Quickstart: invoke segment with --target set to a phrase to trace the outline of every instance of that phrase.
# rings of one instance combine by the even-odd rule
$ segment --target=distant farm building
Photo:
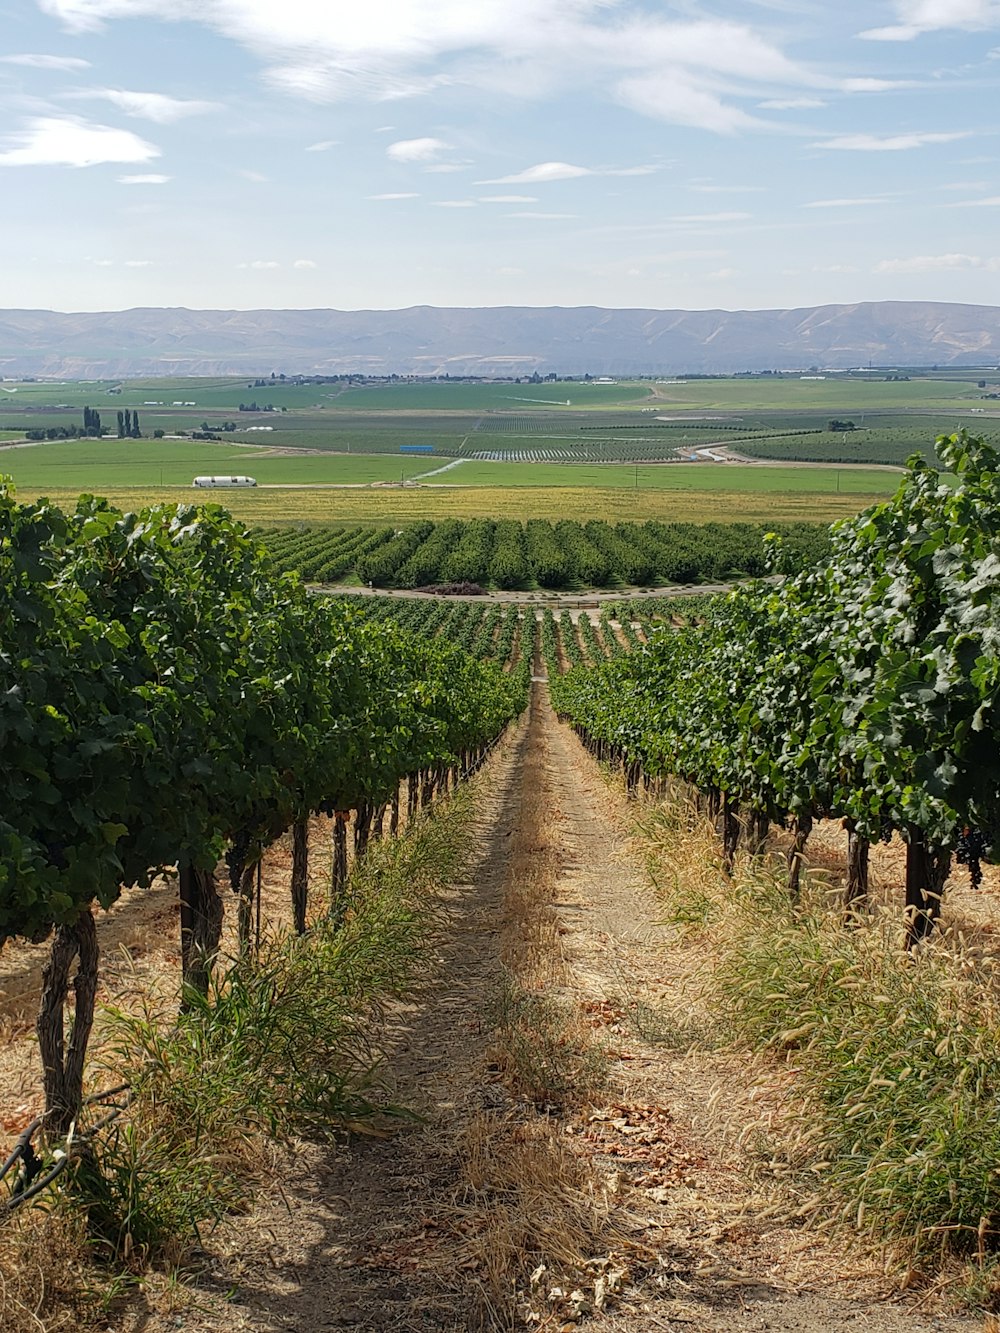
[[[257,486],[257,482],[254,478],[247,476],[197,476],[192,483],[194,488],[253,487]]]

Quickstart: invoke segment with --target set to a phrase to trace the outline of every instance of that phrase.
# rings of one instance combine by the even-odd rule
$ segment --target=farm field
[[[400,1327],[416,1308],[422,1330],[481,1327],[485,1300],[498,1328],[551,1326],[652,1333],[669,1323],[719,1333],[821,1329],[834,1333],[976,1333],[1000,1290],[981,1238],[1000,1234],[998,895],[997,739],[995,657],[996,452],[972,441],[941,446],[952,488],[910,472],[892,500],[828,537],[816,528],[783,531],[789,576],[710,595],[608,594],[556,607],[521,597],[318,596],[280,571],[348,556],[365,582],[403,589],[484,570],[506,589],[519,562],[541,586],[684,581],[764,572],[764,531],[718,525],[498,522],[267,529],[253,542],[212,505],[193,523],[86,507],[63,524],[1,492],[5,718],[19,733],[0,772],[5,854],[19,873],[0,898],[4,921],[0,1119],[13,1150],[0,1175],[23,1163],[18,1225],[0,1229],[0,1327],[105,1329],[111,1299],[118,1328]],[[56,1272],[22,1322],[24,1234]],[[64,1061],[65,1014],[75,953],[74,1039],[80,1060]],[[540,488],[538,493],[673,498],[667,493]],[[140,1159],[143,1190],[116,1185]],[[420,492],[336,491],[372,500]],[[109,1257],[136,1274],[123,1291]]]
[[[787,493],[808,492],[817,495],[836,492],[870,495],[892,493],[898,484],[899,473],[878,468],[792,467],[694,463],[644,466],[609,464],[510,463],[473,460],[459,464],[429,481],[462,486],[582,486],[692,491],[783,492]]]
[[[655,466],[508,463],[461,459],[441,472],[452,460],[429,457],[326,454],[281,455],[264,445],[145,440],[53,441],[0,451],[0,472],[10,474],[18,487],[97,490],[125,487],[189,486],[195,474],[252,474],[261,485],[360,485],[398,481],[428,474],[427,483],[436,486],[618,488],[656,489],[879,494],[893,491],[898,480],[895,473],[872,469],[769,467],[680,463]]]
[[[415,485],[406,487],[257,489],[196,492],[190,487],[107,487],[100,490],[115,506],[129,510],[151,504],[209,502],[223,505],[235,518],[259,526],[304,523],[397,525],[419,519],[486,518],[605,519],[612,522],[657,520],[700,523],[715,522],[830,522],[855,513],[880,496],[876,494],[754,491],[726,491],[723,509],[718,491],[581,487],[441,487]],[[18,497],[26,500],[44,494],[61,507],[74,507],[79,493],[76,488],[19,487]]]
[[[192,441],[186,440],[107,440],[55,441],[0,451],[0,472],[10,475],[19,488],[79,489],[97,492],[124,487],[190,487],[194,476],[204,474],[250,474],[261,484],[309,485],[314,484],[364,485],[379,482],[400,481],[436,465],[422,458],[326,454],[284,456],[270,452],[268,446]]]
[[[787,375],[604,384],[565,381],[539,384],[431,382],[303,384],[222,379],[83,383],[19,383],[0,386],[0,432],[78,425],[84,405],[101,412],[104,430],[115,432],[118,411],[138,411],[143,435],[229,427],[226,442],[275,445],[333,452],[398,455],[401,444],[430,446],[437,457],[495,455],[522,461],[649,461],[722,440],[762,458],[901,464],[913,449],[928,456],[933,438],[963,425],[989,433],[1000,417],[1000,405],[982,396],[998,390],[999,376],[971,370],[943,376],[919,373],[902,380],[856,374],[812,378]],[[841,434],[827,429],[832,418],[852,421],[860,430]]]
[[[597,519],[584,524],[564,519],[552,524],[542,520],[495,522],[485,518],[466,522],[452,519],[441,523],[420,522],[395,529],[360,526],[353,528],[284,526],[258,532],[278,572],[296,571],[308,582],[327,584],[353,581],[380,588],[413,589],[445,584],[473,594],[485,590],[595,588],[722,582],[768,572],[767,529],[764,525],[623,523],[613,526]],[[829,551],[828,532],[822,525],[774,525],[771,530],[781,536],[787,568],[813,566]]]

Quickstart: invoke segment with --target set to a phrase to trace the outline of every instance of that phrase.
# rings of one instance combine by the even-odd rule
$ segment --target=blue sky
[[[1000,305],[1000,0],[721,0],[715,4],[588,0],[106,0],[0,0],[0,304],[82,311],[136,306],[393,308],[414,305],[590,305],[694,309],[787,307],[866,300],[943,300]]]

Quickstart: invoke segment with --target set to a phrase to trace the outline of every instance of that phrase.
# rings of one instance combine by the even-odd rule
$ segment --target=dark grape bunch
[[[250,847],[251,839],[249,832],[240,829],[233,837],[229,847],[225,854],[226,863],[229,871],[232,892],[239,892],[240,886]]]
[[[987,851],[986,839],[981,831],[964,826],[958,835],[955,854],[957,862],[969,868],[971,887],[977,890],[981,885],[983,876],[981,862]]]

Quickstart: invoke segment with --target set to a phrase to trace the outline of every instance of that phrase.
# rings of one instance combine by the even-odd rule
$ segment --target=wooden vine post
[[[857,916],[867,905],[869,886],[869,862],[870,844],[868,839],[858,834],[853,820],[846,821],[848,834],[847,867],[847,879],[845,893],[845,916],[849,920]]]
[[[301,935],[305,933],[308,901],[308,836],[309,828],[307,819],[299,819],[293,824],[292,835],[292,855],[291,894],[294,928],[297,934]]]

